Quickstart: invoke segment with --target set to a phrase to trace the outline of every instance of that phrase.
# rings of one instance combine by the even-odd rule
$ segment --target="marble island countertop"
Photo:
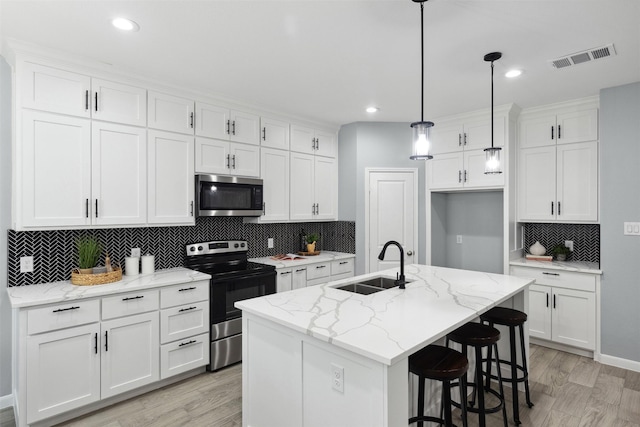
[[[298,255],[302,257],[294,260],[281,260],[273,259],[270,257],[250,258],[249,261],[263,264],[272,265],[278,268],[285,268],[311,264],[314,263],[319,263],[343,259],[355,258],[355,254],[330,251],[321,251],[320,254],[312,256],[306,256]]]
[[[107,284],[88,286],[73,285],[70,281],[64,281],[7,288],[10,302],[12,308],[21,308],[85,298],[97,297],[131,291],[144,290],[171,285],[210,279],[210,275],[180,267],[157,271],[152,274],[131,276],[123,276],[121,281]]]
[[[523,257],[516,259],[510,261],[510,265],[515,266],[533,267],[535,268],[559,270],[602,275],[602,270],[600,270],[599,264],[594,262],[580,261],[546,261],[530,260]]]
[[[385,364],[391,365],[437,339],[489,309],[526,289],[534,280],[510,276],[412,264],[405,267],[406,278],[413,281],[407,284],[405,290],[394,288],[367,295],[362,295],[337,289],[341,285],[381,275],[394,278],[398,269],[392,269],[319,285],[237,302],[236,306],[246,312],[263,318]]]

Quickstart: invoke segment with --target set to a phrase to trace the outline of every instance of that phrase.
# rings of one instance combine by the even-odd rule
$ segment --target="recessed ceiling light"
[[[124,31],[139,31],[140,27],[137,23],[131,20],[124,18],[115,18],[112,22],[113,25],[117,28]]]
[[[378,111],[380,109],[377,107],[372,107],[374,106],[366,108],[366,112],[370,113],[374,113]]]
[[[505,72],[505,77],[510,78],[514,78],[520,76],[522,73],[522,71],[517,69],[512,69],[514,70],[509,70],[506,74]]]

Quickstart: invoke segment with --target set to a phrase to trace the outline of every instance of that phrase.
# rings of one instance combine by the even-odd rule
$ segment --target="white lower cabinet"
[[[530,285],[529,290],[529,307],[528,324],[530,337],[591,351],[595,351],[597,347],[597,303],[599,284],[599,276],[591,274],[511,266],[511,274],[522,277],[531,277],[536,279],[536,284]]]
[[[209,280],[203,280],[141,291],[19,309],[17,315],[17,331],[16,419],[19,426],[29,425],[117,395],[207,365],[209,360]]]
[[[354,258],[344,259],[308,264],[302,266],[294,267],[279,268],[276,270],[277,274],[277,282],[276,284],[277,292],[281,292],[320,284],[355,276],[354,275]]]

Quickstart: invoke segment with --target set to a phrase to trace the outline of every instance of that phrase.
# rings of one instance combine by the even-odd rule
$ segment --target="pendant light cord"
[[[424,22],[423,12],[424,6],[424,2],[420,2],[421,12],[421,122],[424,122],[424,31],[423,26],[424,28],[423,20]]]
[[[491,61],[491,147],[494,148],[494,61]]]

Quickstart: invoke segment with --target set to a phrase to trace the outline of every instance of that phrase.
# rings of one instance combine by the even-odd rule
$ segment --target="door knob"
[[[409,250],[407,253],[408,256],[412,256],[413,255],[413,251]]]

